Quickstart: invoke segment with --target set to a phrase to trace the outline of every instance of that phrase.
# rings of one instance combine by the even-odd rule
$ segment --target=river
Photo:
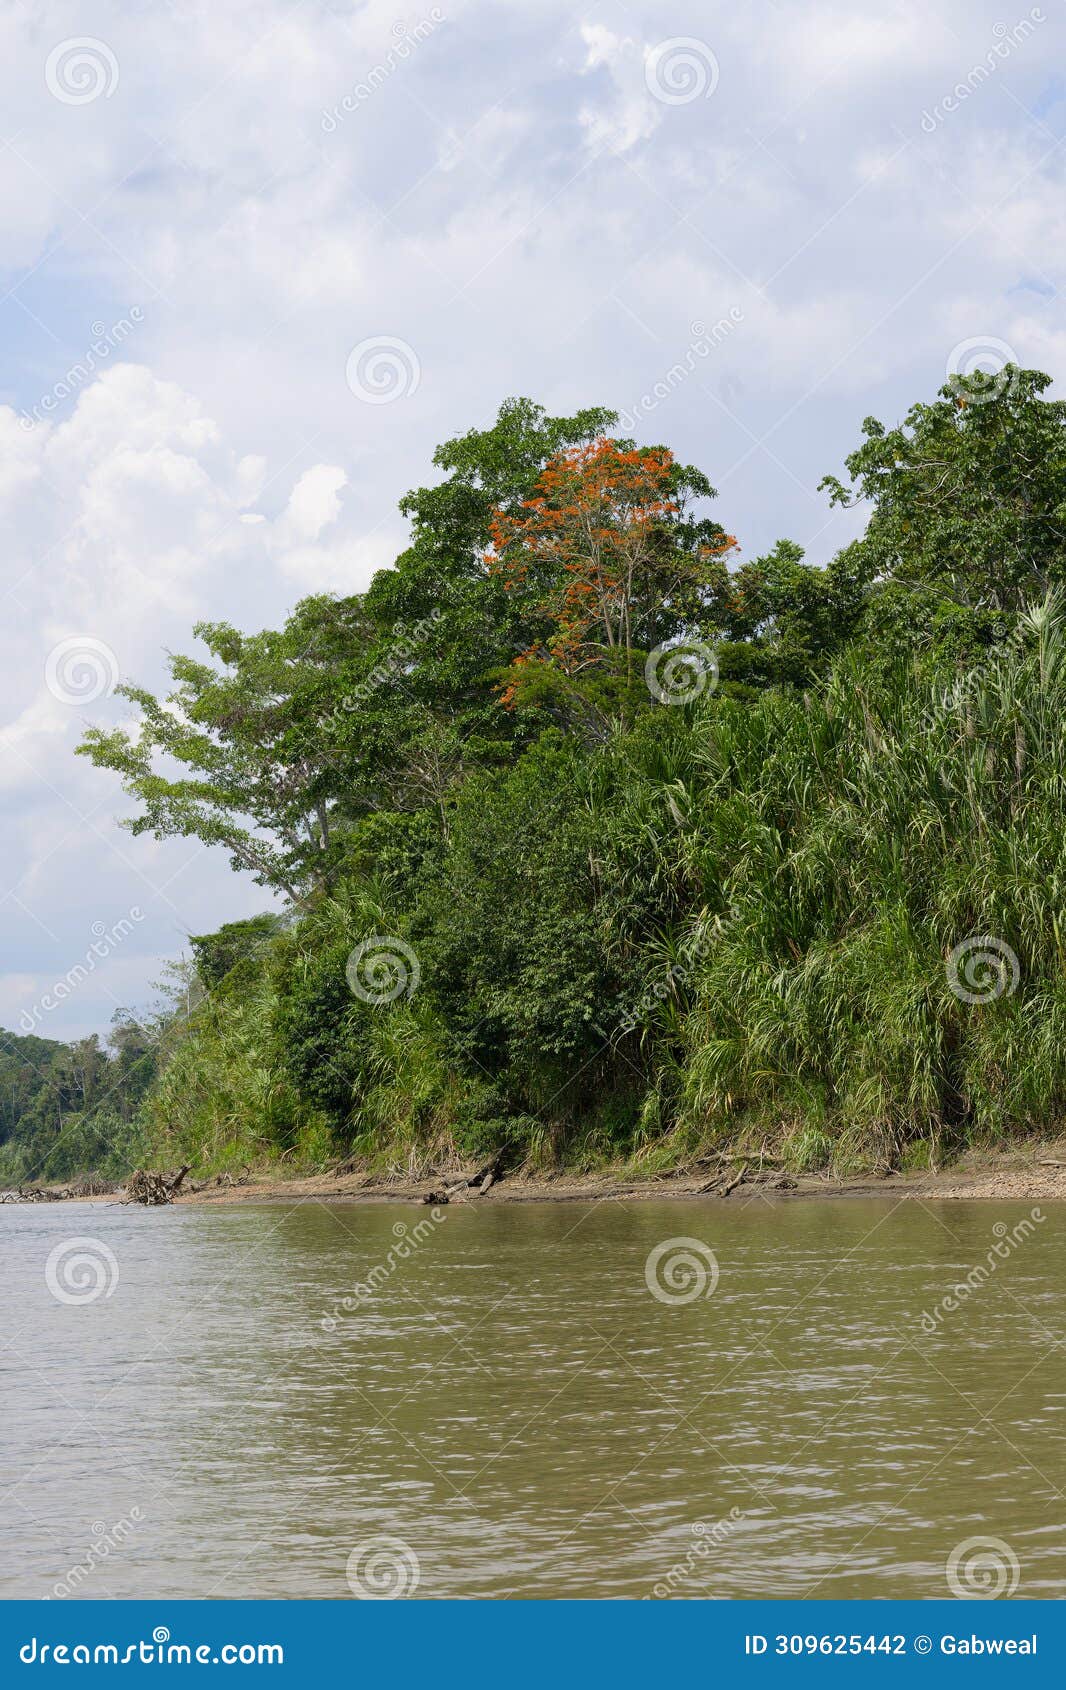
[[[435,1212],[398,1205],[257,1204],[141,1210],[105,1202],[0,1209],[4,1291],[0,1596],[332,1598],[399,1592],[426,1597],[945,1597],[960,1589],[1051,1598],[1065,1590],[1066,1240],[1062,1207],[1006,1203],[901,1202],[873,1200],[454,1205]]]

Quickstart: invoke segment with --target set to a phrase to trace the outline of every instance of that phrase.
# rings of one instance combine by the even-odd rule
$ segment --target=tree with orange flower
[[[700,472],[680,465],[665,447],[638,448],[605,436],[558,452],[544,467],[530,496],[513,508],[498,508],[488,525],[492,547],[485,560],[507,589],[535,601],[552,629],[544,643],[521,655],[508,673],[503,699],[510,704],[528,692],[534,673],[547,667],[572,681],[590,671],[608,671],[630,687],[639,668],[636,657],[697,623],[701,609],[726,573],[724,560],[736,543],[716,523],[690,515],[692,501],[713,497],[714,490]]]

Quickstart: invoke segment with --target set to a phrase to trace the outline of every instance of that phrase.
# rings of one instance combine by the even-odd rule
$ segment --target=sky
[[[862,529],[862,511],[831,510],[817,483],[858,444],[866,415],[894,423],[958,370],[997,369],[1008,359],[1061,375],[1066,344],[1057,286],[1066,261],[1064,10],[971,0],[865,5],[753,0],[748,4],[443,0],[440,6],[227,0],[13,1],[0,17],[0,805],[0,1026],[62,1039],[105,1031],[117,1007],[148,1008],[163,966],[196,934],[268,907],[268,895],[196,841],[133,837],[115,824],[132,810],[117,778],[72,755],[86,724],[130,721],[118,682],[166,686],[166,652],[195,650],[194,622],[226,619],[246,629],[276,625],[307,592],[356,592],[404,546],[400,494],[431,479],[435,443],[491,420],[504,397],[527,394],[556,414],[598,403],[623,412],[626,432],[701,467],[719,492],[713,512],[751,558],[788,536],[820,564]]]

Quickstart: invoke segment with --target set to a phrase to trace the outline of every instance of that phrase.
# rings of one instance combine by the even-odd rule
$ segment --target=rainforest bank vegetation
[[[403,499],[411,544],[362,594],[307,598],[276,631],[197,625],[198,655],[173,657],[169,698],[125,686],[135,729],[90,729],[80,750],[103,770],[118,772],[133,803],[132,833],[199,838],[263,887],[267,913],[195,938],[152,1013],[120,1013],[108,1042],[5,1034],[0,1051],[0,1175],[8,1181],[191,1163],[203,1171],[250,1163],[310,1171],[349,1157],[373,1167],[427,1168],[502,1151],[518,1166],[666,1170],[703,1151],[761,1146],[798,1170],[927,1166],[970,1146],[1059,1130],[1066,1087],[1066,407],[1047,398],[1048,376],[1013,368],[955,380],[891,429],[870,417],[841,475],[822,482],[829,502],[866,511],[865,534],[820,568],[788,540],[750,559],[718,517],[714,490],[702,469],[619,437],[606,409],[553,418],[527,399],[505,402],[493,424],[442,444],[432,480]]]

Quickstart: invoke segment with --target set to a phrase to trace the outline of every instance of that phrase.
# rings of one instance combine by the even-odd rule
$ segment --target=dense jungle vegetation
[[[715,492],[702,470],[614,436],[606,409],[553,418],[527,399],[504,403],[493,426],[448,440],[434,455],[439,477],[404,497],[411,544],[361,595],[307,598],[278,631],[199,624],[200,657],[173,657],[169,699],[128,686],[137,731],[91,729],[81,749],[136,800],[132,832],[199,837],[274,896],[272,912],[195,939],[169,999],[149,1017],[120,1016],[109,1047],[4,1038],[0,1168],[37,1177],[187,1160],[204,1169],[283,1158],[287,1169],[322,1165],[345,1153],[404,1166],[507,1148],[517,1162],[667,1166],[705,1145],[767,1144],[801,1167],[921,1164],[970,1142],[1057,1128],[1066,1091],[1066,407],[1045,397],[1049,377],[1012,368],[955,380],[894,428],[868,418],[843,479],[825,478],[828,500],[866,509],[865,535],[818,568],[789,540],[749,560],[713,515]]]

